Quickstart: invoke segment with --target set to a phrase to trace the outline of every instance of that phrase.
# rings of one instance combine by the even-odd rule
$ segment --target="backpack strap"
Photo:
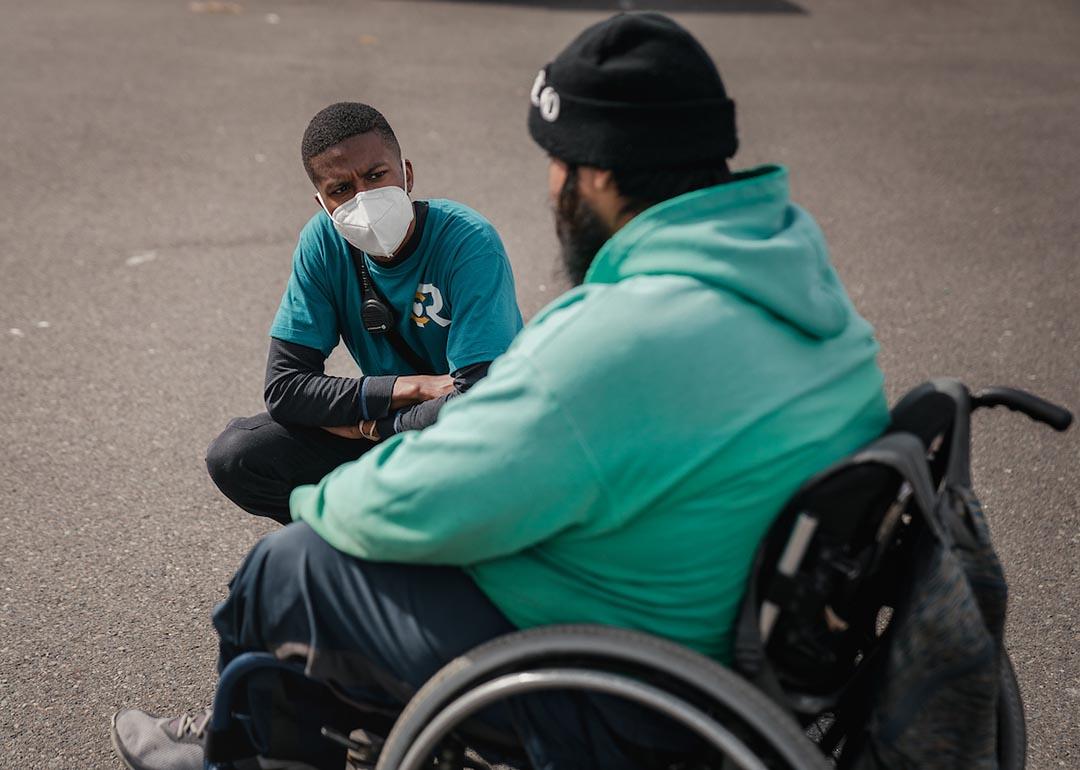
[[[926,450],[921,440],[910,433],[898,432],[885,435],[853,455],[848,464],[875,463],[894,469],[910,487],[912,499],[935,536],[945,543],[951,542],[937,515],[937,497],[927,463]]]

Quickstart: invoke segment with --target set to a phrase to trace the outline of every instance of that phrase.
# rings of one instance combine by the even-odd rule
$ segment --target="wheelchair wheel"
[[[825,770],[831,766],[792,718],[764,694],[735,673],[686,648],[644,633],[599,626],[554,626],[513,633],[485,644],[446,665],[413,697],[388,736],[377,766],[377,770],[416,770],[425,766],[453,732],[457,741],[469,741],[467,720],[475,713],[505,699],[534,692],[575,690],[612,695],[647,707],[696,734],[724,761],[723,766],[759,770],[776,767],[792,770]]]
[[[1000,668],[1000,686],[998,708],[998,757],[1001,770],[1023,770],[1026,760],[1026,731],[1024,709],[1015,672],[1007,652],[1003,651]]]

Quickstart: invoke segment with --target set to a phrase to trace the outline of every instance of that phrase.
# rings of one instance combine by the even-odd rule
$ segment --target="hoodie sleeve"
[[[291,495],[292,518],[305,521],[336,549],[369,560],[456,565],[466,565],[511,554],[538,544],[607,510],[610,496],[573,421],[527,358],[510,354],[496,362],[488,377],[465,395],[448,403],[437,423],[425,431],[401,433],[368,452],[360,460],[340,467],[316,485],[298,487]]]

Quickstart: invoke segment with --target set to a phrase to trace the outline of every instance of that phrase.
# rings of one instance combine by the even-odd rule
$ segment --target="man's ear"
[[[588,175],[587,182],[595,192],[602,193],[617,192],[613,172],[607,169],[590,169],[591,173]]]
[[[588,166],[578,166],[578,173],[579,192],[582,197],[593,209],[613,232],[621,226],[620,213],[623,203],[612,171]]]
[[[578,166],[578,182],[580,194],[590,201],[594,202],[598,199],[605,200],[620,196],[612,171],[589,166]]]
[[[406,159],[404,162],[405,164],[406,173],[405,188],[406,192],[411,194],[414,184],[414,175],[412,162]]]

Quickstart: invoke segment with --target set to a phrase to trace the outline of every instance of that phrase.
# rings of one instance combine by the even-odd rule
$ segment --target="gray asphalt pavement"
[[[526,136],[527,96],[536,71],[583,27],[619,3],[276,0],[189,4],[186,0],[2,1],[0,9],[0,768],[114,768],[107,717],[124,705],[173,712],[206,704],[212,695],[216,649],[208,615],[242,556],[271,526],[249,518],[217,494],[203,470],[203,449],[231,416],[259,411],[267,331],[287,276],[295,237],[315,206],[299,160],[299,139],[309,117],[332,100],[363,99],[386,111],[415,167],[419,195],[454,197],[483,211],[502,232],[515,267],[522,310],[529,316],[562,291],[545,193],[545,160]],[[742,143],[738,166],[777,161],[790,166],[795,197],[819,218],[856,304],[878,329],[891,396],[934,375],[956,375],[975,385],[1018,384],[1080,409],[1080,7],[1067,1],[745,0],[661,3],[697,34],[715,57],[738,104]],[[1008,640],[1028,709],[1031,768],[1080,767],[1080,429],[1063,437],[1007,413],[977,418],[974,471],[1012,587]]]

